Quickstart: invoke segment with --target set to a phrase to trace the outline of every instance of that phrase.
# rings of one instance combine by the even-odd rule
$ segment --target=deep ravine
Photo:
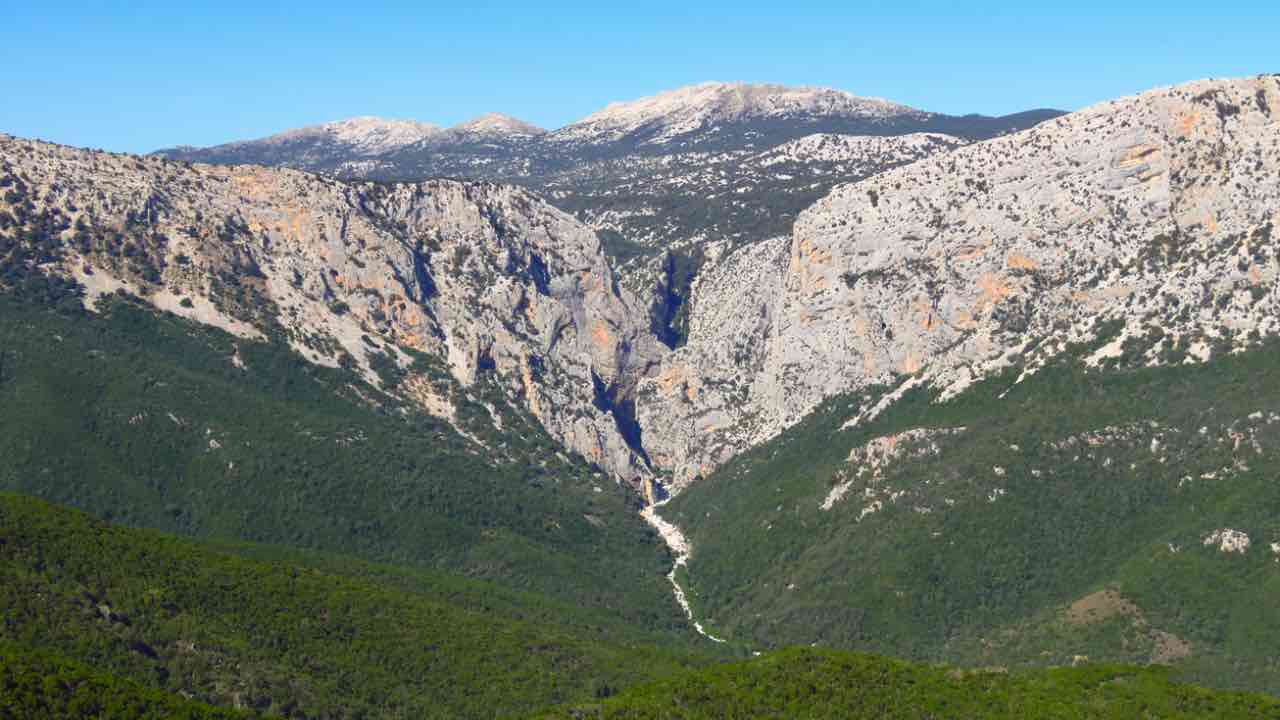
[[[726,641],[706,631],[700,622],[695,619],[685,592],[676,578],[676,573],[679,568],[686,565],[691,554],[691,547],[687,539],[677,526],[665,520],[657,514],[657,509],[668,502],[670,498],[646,506],[640,514],[650,525],[654,527],[675,555],[673,566],[667,577],[672,586],[675,598],[698,633],[715,642],[722,643]]]

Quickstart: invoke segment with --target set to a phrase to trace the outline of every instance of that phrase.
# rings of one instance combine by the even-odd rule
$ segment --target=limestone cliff
[[[491,183],[439,181],[405,184],[348,183],[290,170],[245,166],[209,166],[88,151],[0,136],[1,218],[19,226],[31,242],[50,246],[40,261],[45,272],[74,277],[88,288],[88,305],[104,292],[125,289],[162,308],[248,336],[280,336],[314,363],[350,366],[376,384],[388,362],[410,375],[400,390],[432,413],[449,416],[450,406],[440,387],[413,373],[414,351],[441,359],[465,388],[490,372],[514,401],[522,403],[557,439],[621,478],[633,480],[645,473],[645,461],[628,445],[615,414],[625,415],[634,385],[664,351],[649,335],[645,312],[616,282],[593,231],[523,190]]]
[[[1196,82],[1102,104],[1017,133],[940,154],[836,189],[798,217],[792,236],[737,251],[695,285],[688,345],[666,358],[657,374],[641,383],[639,420],[647,450],[658,464],[673,471],[677,488],[794,423],[831,395],[888,387],[878,403],[867,402],[868,416],[912,386],[925,385],[946,397],[994,371],[1012,365],[1033,373],[1039,361],[1107,331],[1117,334],[1088,359],[1094,364],[1124,355],[1146,363],[1201,360],[1280,332],[1277,253],[1280,230],[1280,77]]]

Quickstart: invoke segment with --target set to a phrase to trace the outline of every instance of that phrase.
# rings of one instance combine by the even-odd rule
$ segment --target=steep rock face
[[[772,437],[836,393],[890,387],[863,415],[869,417],[910,387],[924,385],[948,396],[994,370],[1017,364],[1030,374],[1042,360],[1106,331],[1115,335],[1089,359],[1096,364],[1125,355],[1149,363],[1198,360],[1280,331],[1277,252],[1280,229],[1280,79],[1274,77],[1198,82],[1107,103],[1010,135],[956,150],[838,188],[799,217],[784,254],[779,240],[727,258],[724,274],[701,278],[696,290],[689,345],[667,358],[658,374],[642,384],[639,419],[651,457],[672,471],[679,487],[753,443]]]
[[[637,293],[653,287],[665,261],[661,253],[703,254],[710,262],[732,248],[788,233],[796,216],[838,183],[848,182],[967,144],[962,138],[934,133],[917,133],[895,136],[818,134],[804,136],[766,149],[751,147],[714,152],[684,151],[631,157],[623,161],[588,163],[546,180],[539,190],[602,234],[617,240],[618,271]]]
[[[677,488],[696,476],[706,474],[755,441],[754,435],[741,429],[767,409],[757,399],[767,388],[755,386],[766,379],[765,366],[770,354],[766,342],[782,311],[789,238],[780,237],[740,248],[699,276],[692,289],[695,298],[686,345],[668,356],[655,376],[641,383],[638,393],[638,416],[649,455],[656,466],[675,470]]]
[[[51,249],[43,270],[75,277],[89,289],[89,304],[101,293],[125,288],[160,307],[246,335],[283,337],[312,362],[353,367],[377,385],[388,366],[410,375],[400,387],[427,410],[448,416],[449,407],[429,378],[414,375],[413,350],[444,360],[457,380],[469,387],[483,374],[492,374],[512,399],[525,405],[558,440],[628,481],[644,473],[646,465],[628,445],[612,410],[627,406],[635,383],[661,355],[662,347],[650,338],[642,307],[618,287],[593,231],[520,189],[492,184],[439,181],[394,185],[342,182],[294,171],[245,166],[204,166],[86,151],[0,136],[0,171],[7,192],[0,207],[21,224],[38,217]]]
[[[286,166],[350,178],[409,180],[443,176],[520,183],[599,231],[622,282],[644,297],[654,292],[667,252],[720,254],[715,244],[735,246],[789,233],[796,215],[835,186],[972,141],[1026,128],[1061,113],[1045,110],[1000,117],[942,115],[828,88],[739,83],[704,83],[612,105],[550,133],[505,115],[490,114],[448,129],[425,132],[415,141],[388,145],[380,152],[366,153],[314,129],[204,149],[186,148],[159,151],[164,156],[193,161]]]

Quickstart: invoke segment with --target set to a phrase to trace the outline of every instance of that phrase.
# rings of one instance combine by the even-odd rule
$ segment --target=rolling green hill
[[[0,719],[39,718],[43,720],[168,720],[232,720],[251,716],[246,712],[214,707],[97,671],[83,664],[68,661],[49,653],[0,642]]]
[[[809,643],[964,664],[1069,664],[1082,656],[1094,662],[1168,662],[1184,677],[1212,685],[1280,692],[1280,462],[1280,371],[1274,342],[1200,364],[1143,367],[1139,342],[1101,369],[1080,362],[1092,348],[1081,348],[1018,382],[1021,367],[984,382],[943,404],[918,388],[869,424],[843,428],[876,398],[838,397],[779,438],[743,455],[663,508],[662,515],[683,528],[695,548],[684,579],[699,617],[716,634],[759,649]]]
[[[1013,672],[998,670],[962,671],[839,651],[792,649],[738,664],[716,666],[681,678],[638,687],[597,704],[577,706],[541,715],[545,718],[655,719],[812,718],[888,719],[955,718],[977,719],[1191,718],[1280,718],[1280,700],[1260,695],[1215,691],[1170,683],[1166,669],[1101,666]]]
[[[837,651],[792,648],[731,665],[708,653],[664,649],[629,639],[585,614],[551,602],[454,578],[265,546],[213,546],[155,531],[118,527],[33,498],[3,493],[0,512],[0,717],[207,718],[504,717],[532,713],[539,717],[614,718],[898,717],[1043,718],[1280,718],[1280,701],[1269,697],[1207,690],[1170,682],[1168,669],[1097,665],[1047,670],[960,670]],[[287,562],[248,558],[271,555],[293,558]]]
[[[34,684],[33,676],[77,675],[77,663],[117,678],[86,694],[105,704],[142,686],[141,699],[150,702],[163,692],[209,703],[290,717],[490,717],[606,695],[637,682],[673,675],[714,659],[709,651],[663,649],[630,635],[609,617],[541,598],[444,576],[375,566],[339,557],[295,557],[289,562],[249,558],[276,552],[267,547],[215,548],[155,531],[120,527],[28,497],[0,494],[0,642],[6,643],[2,675],[18,689]]]

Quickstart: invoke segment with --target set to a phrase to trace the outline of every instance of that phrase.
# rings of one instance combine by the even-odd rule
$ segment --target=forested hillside
[[[1003,668],[968,670],[916,664],[872,656],[824,650],[792,649],[738,664],[718,666],[683,677],[634,688],[601,703],[577,706],[541,715],[545,718],[652,719],[847,718],[853,720],[918,720],[922,718],[964,718],[968,720],[1060,720],[1154,718],[1168,720],[1280,718],[1280,700],[1260,695],[1214,691],[1171,683],[1166,669],[1104,666],[1011,672]]]
[[[1280,692],[1280,485],[1280,375],[1274,342],[1204,363],[1146,367],[1143,344],[1131,342],[1128,351],[1090,368],[1095,345],[1077,347],[1032,375],[1017,366],[941,403],[932,391],[916,388],[870,423],[851,428],[847,422],[875,403],[877,396],[840,396],[782,436],[738,458],[664,507],[662,515],[686,528],[695,549],[685,578],[702,621],[722,637],[767,647],[811,643],[968,664],[1068,664],[1077,660],[1172,663],[1180,677],[1220,686]]]
[[[1213,691],[1172,683],[1166,669],[1097,665],[1049,670],[957,669],[826,650],[796,649],[772,653],[738,664],[723,664],[709,653],[663,649],[625,637],[625,631],[598,625],[589,613],[464,581],[328,556],[250,545],[207,546],[158,532],[117,527],[31,498],[0,494],[0,604],[7,620],[0,628],[0,718],[472,717],[519,716],[592,718],[925,717],[1006,718],[1280,718],[1280,701],[1264,696]]]
[[[70,294],[63,313],[49,309],[45,279],[33,275],[22,298],[0,295],[0,472],[0,487],[79,507],[116,522],[209,538],[250,540],[347,553],[422,568],[445,569],[559,597],[564,601],[608,611],[639,627],[680,633],[684,625],[662,577],[669,562],[667,550],[637,515],[638,499],[576,458],[559,451],[534,420],[491,398],[488,406],[507,411],[501,432],[484,406],[483,384],[458,411],[470,432],[515,459],[506,462],[488,455],[448,425],[365,383],[353,372],[310,364],[282,344],[247,340],[120,298],[99,304],[99,314],[84,313]],[[418,356],[423,372],[446,377],[426,356]]]
[[[0,718],[11,719],[40,718],[44,720],[117,720],[123,718],[131,720],[236,720],[254,716],[248,712],[210,706],[93,669],[86,664],[69,661],[50,653],[0,641]]]
[[[670,676],[714,659],[709,646],[664,649],[609,616],[545,598],[446,576],[378,566],[333,556],[311,556],[268,546],[227,545],[212,547],[154,531],[117,526],[31,498],[3,493],[0,497],[0,687],[11,700],[0,700],[0,717],[36,717],[43,702],[67,714],[97,702],[108,709],[118,702],[178,712],[177,696],[283,717],[493,717],[563,702],[606,696],[636,682]],[[17,709],[4,716],[6,701]]]

